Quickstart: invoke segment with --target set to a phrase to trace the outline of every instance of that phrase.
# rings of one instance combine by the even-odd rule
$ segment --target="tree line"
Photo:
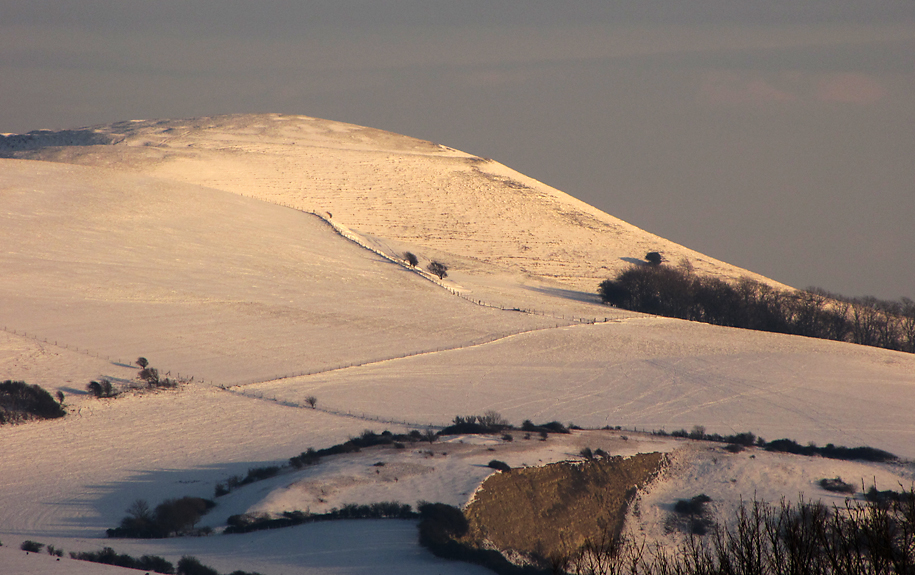
[[[607,279],[599,285],[599,294],[604,302],[629,310],[719,325],[834,340],[915,353],[915,302],[907,298],[896,301],[879,300],[873,297],[848,298],[817,288],[794,291],[781,290],[748,278],[731,283],[719,278],[695,275],[689,264],[674,267],[665,265],[634,266],[622,272],[614,279]]]

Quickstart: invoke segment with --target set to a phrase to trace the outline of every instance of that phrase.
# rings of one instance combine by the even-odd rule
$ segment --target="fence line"
[[[442,280],[431,274],[409,265],[404,261],[368,244],[357,234],[353,232],[347,227],[333,220],[329,212],[320,213],[312,209],[306,209],[286,203],[245,194],[239,194],[245,197],[262,201],[314,216],[329,226],[342,237],[371,252],[405,269],[414,273],[448,291],[452,294],[476,305],[493,309],[506,310],[505,305],[496,305],[480,300],[475,300],[455,289],[444,284]],[[563,314],[559,315],[532,309],[509,308],[510,311],[542,316],[585,324],[606,323],[613,321],[609,318],[583,318],[572,315],[567,317]]]
[[[61,342],[60,344],[57,339],[50,343],[47,338],[35,334],[31,334],[23,330],[12,329],[7,326],[3,326],[3,331],[38,342],[79,353],[115,364],[119,364],[123,366],[133,366],[133,362],[126,362],[119,358],[113,358],[109,355],[104,355],[86,348],[81,349],[77,346]],[[193,374],[187,380],[203,383],[207,382],[203,379],[198,379]],[[176,378],[181,379],[181,374],[177,373]],[[208,383],[213,384],[212,380]]]
[[[375,415],[367,414],[365,412],[355,413],[345,410],[308,405],[289,400],[278,400],[275,396],[271,397],[265,397],[263,392],[253,391],[246,391],[221,385],[219,388],[230,393],[248,398],[274,402],[284,406],[317,411],[336,416],[347,417],[363,421],[370,421],[394,425],[402,425],[406,427],[421,427],[431,429],[443,429],[445,426],[440,423],[421,423],[419,422],[395,419],[390,419]]]

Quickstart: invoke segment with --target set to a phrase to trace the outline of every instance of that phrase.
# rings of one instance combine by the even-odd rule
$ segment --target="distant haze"
[[[651,232],[798,288],[815,285],[848,295],[915,296],[915,16],[911,0],[863,2],[764,1],[630,2],[521,3],[398,1],[220,2],[0,1],[0,132],[69,128],[139,118],[177,118],[227,113],[268,112],[298,113],[376,127],[429,140],[497,160]]]

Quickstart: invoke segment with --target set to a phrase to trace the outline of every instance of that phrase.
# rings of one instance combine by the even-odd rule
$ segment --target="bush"
[[[194,557],[190,556],[184,556],[178,561],[177,575],[220,575],[217,571],[200,563],[200,561]]]
[[[662,257],[660,253],[655,251],[646,253],[645,259],[650,265],[657,266],[662,263]]]
[[[817,483],[826,491],[849,494],[854,494],[857,490],[854,485],[845,482],[839,477],[837,477],[832,479],[824,478]]]
[[[507,473],[511,471],[511,467],[503,461],[497,460],[492,460],[488,463],[488,467],[503,472]]]
[[[31,540],[27,540],[22,542],[20,549],[27,552],[39,553],[45,545]]]
[[[145,500],[136,500],[127,511],[128,515],[122,519],[119,528],[109,529],[105,532],[109,538],[164,538],[191,532],[194,526],[207,512],[215,506],[215,502],[206,499],[195,497],[185,497],[177,499],[170,499],[158,505],[152,512]]]
[[[0,384],[0,423],[24,421],[31,419],[50,419],[63,417],[66,413],[61,404],[56,401],[49,393],[38,385],[30,385],[22,381],[16,381],[6,380]]]
[[[403,253],[403,259],[412,267],[416,267],[418,263],[418,259],[416,255],[408,251]]]
[[[99,381],[92,381],[86,386],[89,393],[97,398],[105,398],[117,396],[110,381],[106,379],[102,379]]]
[[[384,518],[405,519],[415,519],[417,515],[408,504],[403,504],[396,502],[380,502],[364,505],[348,504],[339,509],[335,508],[325,514],[312,514],[300,511],[284,511],[281,517],[271,518],[268,514],[254,515],[247,514],[230,516],[227,520],[227,527],[224,533],[229,534],[246,533],[260,530],[281,528],[323,521],[347,519],[380,519]]]
[[[99,563],[166,574],[170,575],[175,573],[174,565],[160,556],[145,555],[138,559],[126,554],[119,554],[109,547],[105,547],[101,551],[93,552],[71,552],[70,557],[77,560]]]
[[[448,266],[440,262],[436,261],[431,261],[427,266],[427,270],[441,279],[448,276],[447,275]]]
[[[421,545],[427,546],[444,543],[453,538],[461,537],[469,531],[469,524],[463,513],[459,508],[440,503],[429,503],[423,502],[418,505],[421,519],[419,526],[419,536]]]
[[[708,516],[706,504],[711,502],[711,498],[704,494],[700,494],[690,499],[681,499],[676,502],[674,506],[674,511],[685,519],[689,532],[695,535],[705,535],[713,524],[712,520]]]
[[[502,415],[495,411],[490,410],[481,415],[457,416],[453,419],[453,424],[441,430],[438,435],[488,434],[499,433],[503,430],[510,427],[509,423]]]

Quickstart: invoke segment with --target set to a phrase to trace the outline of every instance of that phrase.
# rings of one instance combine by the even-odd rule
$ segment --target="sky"
[[[517,2],[383,0],[279,1],[0,0],[0,133],[72,128],[132,119],[179,118],[230,113],[281,112],[351,122],[429,140],[498,161],[664,238],[799,288],[815,286],[849,296],[872,295],[884,299],[915,298],[915,4],[910,0],[753,0]]]

